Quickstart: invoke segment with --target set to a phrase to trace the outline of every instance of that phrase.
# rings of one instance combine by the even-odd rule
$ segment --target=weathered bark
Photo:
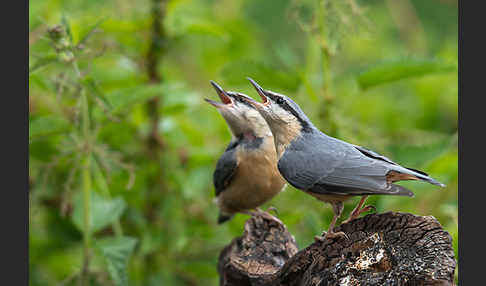
[[[453,285],[456,263],[451,243],[452,238],[432,215],[424,217],[406,213],[387,212],[382,214],[371,214],[339,226],[334,231],[344,231],[349,238],[341,237],[313,243],[299,252],[292,236],[285,227],[262,217],[253,217],[246,222],[244,234],[234,240],[222,250],[219,258],[218,269],[220,277],[220,285],[377,285]]]

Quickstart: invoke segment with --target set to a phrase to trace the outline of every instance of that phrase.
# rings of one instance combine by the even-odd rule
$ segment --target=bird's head
[[[258,102],[250,98],[249,101],[260,113],[265,119],[273,131],[275,128],[275,132],[282,131],[289,128],[296,129],[300,132],[309,130],[312,126],[312,124],[308,118],[298,105],[298,104],[288,97],[284,95],[264,89],[252,79],[248,78],[251,83],[255,88],[262,100],[262,102]]]
[[[267,122],[273,134],[279,155],[288,144],[304,132],[308,132],[314,129],[313,125],[306,115],[294,101],[285,95],[266,90],[265,90],[252,79],[248,78],[262,99],[262,102],[258,102],[250,98],[246,99],[253,105]]]
[[[207,102],[216,107],[227,123],[234,137],[241,137],[254,138],[258,137],[271,136],[271,132],[266,122],[254,106],[249,101],[250,97],[242,93],[226,91],[213,81],[211,83],[220,98],[221,102],[214,101],[209,99],[205,99]]]

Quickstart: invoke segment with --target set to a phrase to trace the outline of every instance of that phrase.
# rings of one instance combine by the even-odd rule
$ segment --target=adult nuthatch
[[[442,187],[446,186],[421,171],[403,167],[376,152],[340,140],[327,135],[316,128],[296,103],[287,96],[263,89],[253,80],[249,79],[262,99],[263,103],[248,99],[257,109],[267,122],[273,134],[278,157],[278,168],[283,177],[294,187],[304,191],[322,201],[330,203],[333,207],[334,215],[327,233],[324,237],[315,237],[319,240],[338,235],[346,235],[342,232],[336,233],[332,231],[343,210],[343,202],[354,196],[363,196],[347,221],[357,218],[361,213],[375,207],[370,206],[362,207],[368,195],[396,195],[413,197],[413,192],[399,185],[392,183],[402,180],[422,180]]]
[[[258,207],[268,201],[283,189],[286,183],[277,169],[277,159],[273,136],[267,124],[256,109],[244,99],[249,97],[241,93],[224,91],[219,85],[212,81],[210,81],[221,99],[221,103],[207,99],[204,100],[216,107],[227,123],[232,134],[232,138],[225,151],[218,161],[213,176],[213,181],[215,188],[217,201],[220,211],[218,222],[220,224],[230,219],[237,212],[255,215],[250,210],[257,209],[257,213],[273,220],[281,222],[267,213],[262,211]]]

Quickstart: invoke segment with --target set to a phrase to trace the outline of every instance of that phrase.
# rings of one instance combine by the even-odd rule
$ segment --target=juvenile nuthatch
[[[421,180],[442,187],[446,186],[428,176],[425,172],[401,166],[382,155],[357,145],[351,144],[329,136],[317,129],[296,103],[287,96],[263,89],[253,80],[249,79],[262,99],[263,103],[248,99],[257,109],[267,122],[273,134],[278,158],[278,168],[281,174],[289,184],[319,199],[332,205],[334,214],[327,233],[322,237],[316,237],[317,240],[342,235],[346,236],[343,232],[335,233],[333,229],[343,210],[343,202],[354,196],[362,196],[361,200],[346,221],[350,221],[356,218],[362,213],[375,207],[363,205],[368,195],[395,195],[413,197],[413,192],[393,182],[404,180]]]
[[[213,181],[215,188],[217,203],[220,209],[218,220],[219,224],[231,219],[237,212],[253,215],[258,214],[279,222],[279,220],[257,208],[268,201],[283,189],[286,183],[277,169],[277,159],[273,136],[266,122],[255,108],[244,99],[249,97],[241,93],[224,91],[219,85],[212,81],[211,82],[221,100],[221,103],[208,99],[204,100],[216,107],[228,125],[232,136],[231,140],[225,151],[218,161],[213,176]],[[250,210],[257,209],[257,213]]]

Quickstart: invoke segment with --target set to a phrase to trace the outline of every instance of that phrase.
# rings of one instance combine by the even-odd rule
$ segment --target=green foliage
[[[265,87],[292,97],[322,131],[344,140],[370,148],[405,166],[422,170],[448,186],[444,190],[421,182],[402,182],[416,193],[414,198],[376,196],[367,199],[380,212],[393,210],[435,216],[452,236],[456,256],[458,235],[457,218],[458,153],[457,142],[457,7],[445,1],[411,1],[416,18],[398,24],[385,1],[276,0],[262,1],[167,0],[160,39],[153,35],[152,7],[159,0],[82,1],[34,0],[29,3],[29,156],[30,202],[29,241],[30,285],[218,285],[217,269],[218,252],[235,237],[241,235],[247,215],[237,215],[226,224],[218,225],[212,174],[217,160],[230,140],[228,128],[218,112],[202,98],[218,99],[208,81],[212,79],[226,89],[257,96],[246,78],[251,77]],[[300,248],[312,243],[314,236],[328,227],[332,214],[330,207],[289,186],[263,207],[276,206],[280,218],[294,235]],[[151,53],[155,53],[159,59],[150,71]],[[344,220],[357,199],[345,205]]]
[[[362,89],[365,89],[407,78],[416,77],[420,77],[425,75],[455,71],[457,71],[457,65],[435,60],[400,59],[400,60],[392,61],[373,66],[360,74],[357,78],[359,84]]]
[[[55,54],[49,54],[45,56],[36,60],[36,62],[30,67],[29,68],[29,75],[48,65],[57,61],[57,55]]]
[[[129,257],[130,257],[137,242],[137,238],[127,237],[116,237],[114,238],[110,238],[102,239],[97,242],[96,246],[102,254],[108,266],[108,270],[113,281],[115,285],[120,286],[129,285],[128,280],[127,269]]]
[[[145,101],[150,98],[163,94],[167,90],[165,84],[161,84],[157,85],[149,85],[145,86],[122,89],[116,91],[107,95],[108,100],[113,107],[113,113],[119,112],[134,105]]]
[[[91,192],[91,205],[90,210],[91,224],[90,222],[92,232],[96,232],[101,230],[118,220],[126,208],[126,204],[123,199],[119,198],[110,199],[106,199],[102,197],[95,192]],[[82,232],[84,232],[83,219],[84,212],[83,207],[83,199],[81,193],[77,193],[73,198],[73,209],[72,220],[75,226]]]
[[[69,130],[71,126],[68,121],[56,115],[48,115],[40,117],[35,119],[31,120],[29,127],[29,140],[37,137],[53,135],[60,133],[65,132]]]

